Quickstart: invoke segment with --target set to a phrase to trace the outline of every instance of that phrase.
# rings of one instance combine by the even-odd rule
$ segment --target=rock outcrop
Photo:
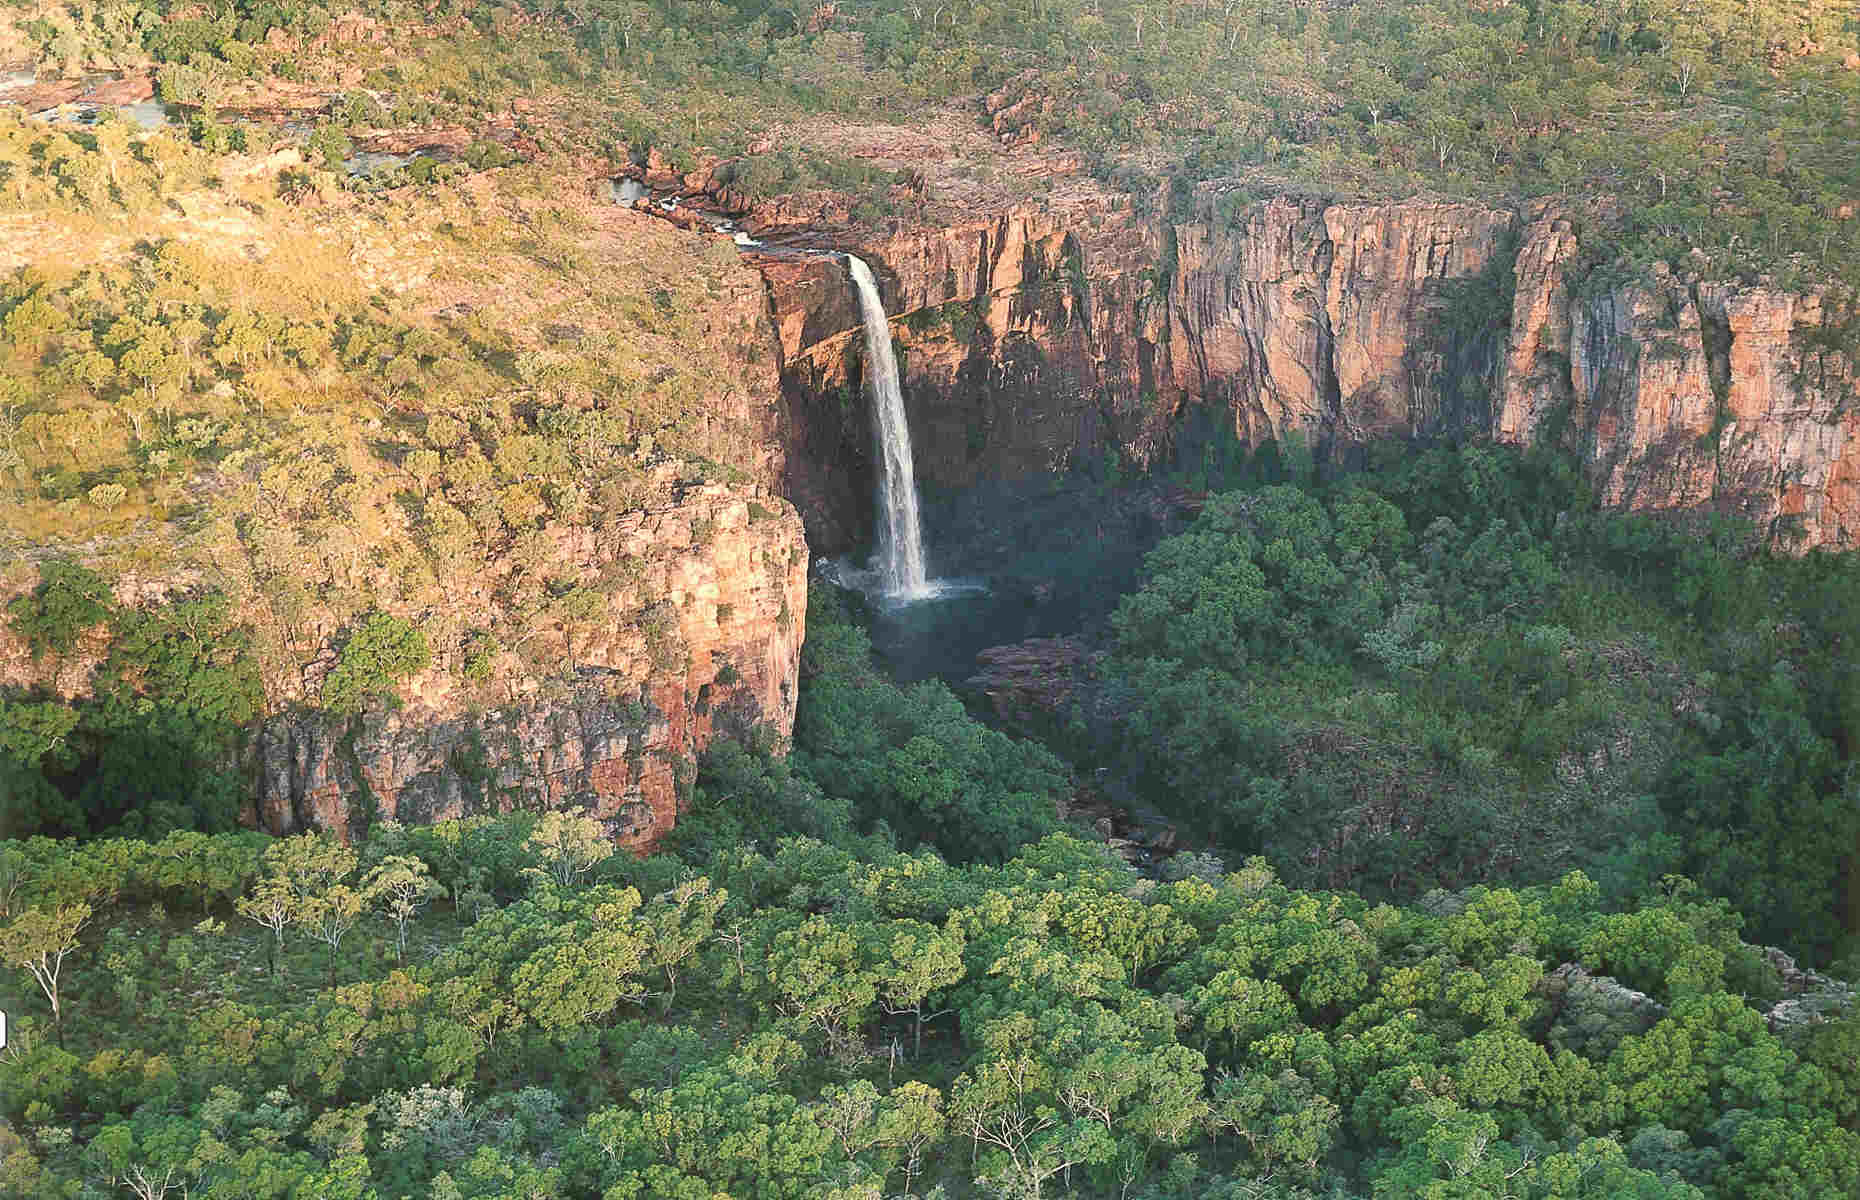
[[[1787,549],[1851,546],[1860,535],[1860,445],[1854,438],[1855,367],[1832,336],[1847,319],[1818,295],[1659,271],[1641,277],[1592,265],[1577,216],[1550,204],[1522,214],[1474,205],[1419,201],[1351,205],[1292,195],[1247,202],[1205,187],[1176,219],[1137,215],[1127,197],[1075,187],[1054,203],[1022,206],[947,227],[859,239],[853,248],[875,266],[899,348],[920,478],[933,490],[1053,472],[1110,454],[1141,467],[1172,451],[1187,429],[1227,427],[1246,445],[1301,437],[1321,458],[1346,464],[1367,444],[1389,438],[1563,439],[1608,501],[1637,509],[1741,512]],[[782,353],[791,494],[818,550],[835,550],[861,539],[871,486],[857,313],[839,261],[823,256],[764,260]]]
[[[1760,952],[1765,962],[1777,973],[1784,996],[1767,1011],[1766,1020],[1771,1031],[1785,1038],[1793,1038],[1829,1021],[1846,1019],[1860,1009],[1860,987],[1812,970],[1801,968],[1790,955],[1775,947],[1761,947]]]
[[[966,681],[967,686],[986,696],[1000,719],[1011,724],[1035,716],[1049,717],[1065,712],[1081,680],[1096,656],[1080,638],[1053,638],[1033,638],[1016,644],[987,648],[976,655],[977,673]]]
[[[1644,1034],[1666,1015],[1668,1008],[1644,993],[1633,990],[1610,976],[1592,973],[1580,963],[1564,963],[1541,979],[1536,990],[1548,1002],[1549,1038],[1554,1045],[1593,1057],[1605,1057],[1626,1037]],[[1792,957],[1776,947],[1751,947],[1774,974],[1782,996],[1762,1013],[1771,1032],[1793,1041],[1826,1022],[1846,1019],[1860,1004],[1860,988],[1817,972],[1800,968]]]
[[[1626,986],[1610,976],[1593,974],[1580,963],[1564,963],[1541,979],[1536,989],[1547,1003],[1550,1015],[1549,1039],[1556,1047],[1605,1058],[1626,1037],[1646,1034],[1668,1011],[1650,996]]]
[[[290,688],[272,688],[271,713],[253,728],[245,762],[253,783],[245,821],[276,835],[316,829],[349,839],[377,819],[420,823],[527,807],[587,807],[626,845],[645,851],[676,822],[680,776],[715,735],[761,729],[782,745],[792,732],[805,621],[808,551],[795,509],[760,486],[711,483],[672,491],[659,503],[620,514],[592,528],[551,529],[556,577],[577,579],[602,600],[599,611],[568,621],[543,613],[531,625],[534,644],[502,648],[476,684],[468,679],[457,638],[441,643],[429,667],[401,684],[392,700],[351,717],[320,711],[317,690],[336,658],[329,649],[308,663]],[[0,623],[0,685],[82,700],[109,648],[107,627],[98,626],[67,654],[34,661],[21,638]],[[454,626],[489,625],[497,576],[510,566],[493,560],[483,578],[453,595],[453,611],[431,619]],[[114,599],[124,607],[146,607],[212,580],[203,577],[117,580]],[[13,589],[0,585],[0,607],[29,582],[23,574]]]
[[[556,664],[552,684],[517,671],[506,702],[488,710],[458,688],[452,664],[442,662],[407,683],[402,705],[346,719],[311,711],[281,714],[262,725],[255,740],[255,824],[277,834],[316,828],[349,837],[358,823],[381,818],[420,823],[524,807],[588,807],[623,843],[644,850],[676,823],[679,773],[717,732],[744,733],[757,725],[784,740],[793,728],[806,599],[807,549],[793,508],[768,494],[708,484],[665,509],[631,512],[594,531],[583,530],[569,550],[589,579],[622,568],[630,580],[609,602],[615,617],[587,623],[580,631],[540,629],[558,643],[543,652]],[[658,598],[637,609],[634,598]]]

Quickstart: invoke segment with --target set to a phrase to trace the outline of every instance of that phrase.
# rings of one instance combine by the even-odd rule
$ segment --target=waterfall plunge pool
[[[1172,488],[1151,481],[1109,490],[1096,481],[1075,474],[1010,484],[985,484],[952,492],[934,490],[924,503],[926,541],[937,547],[936,560],[960,565],[963,575],[928,580],[925,594],[911,600],[887,595],[878,574],[855,557],[821,558],[814,567],[818,579],[852,594],[881,663],[901,683],[939,677],[960,692],[978,669],[976,656],[983,650],[1036,638],[1084,636],[1091,643],[1105,642],[1106,622],[1122,596],[1139,584],[1144,556],[1160,539],[1185,527],[1193,515]]]
[[[862,568],[844,559],[825,559],[815,567],[822,580],[859,596],[865,625],[875,652],[889,674],[902,684],[937,678],[958,687],[976,670],[976,655],[991,647],[1032,637],[1072,631],[1077,614],[1072,605],[1054,603],[1049,589],[1026,580],[1010,579],[994,582],[976,578],[930,579],[918,591],[907,596],[886,592],[877,570]]]

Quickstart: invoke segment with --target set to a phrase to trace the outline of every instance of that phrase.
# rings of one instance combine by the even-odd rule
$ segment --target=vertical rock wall
[[[1219,415],[1247,445],[1299,434],[1322,455],[1348,460],[1353,450],[1383,438],[1482,437],[1518,444],[1563,436],[1608,502],[1636,508],[1743,512],[1788,547],[1850,546],[1860,534],[1860,455],[1853,438],[1854,365],[1829,345],[1823,299],[1765,286],[1703,282],[1665,272],[1610,284],[1591,272],[1575,220],[1548,204],[1529,214],[1449,203],[1340,204],[1295,195],[1233,206],[1206,192],[1188,221],[1136,217],[1123,197],[1012,211],[940,230],[913,230],[856,247],[878,273],[899,346],[921,480],[946,489],[1049,473],[1109,452],[1142,467],[1166,451],[1194,410]],[[785,488],[801,509],[816,549],[837,551],[863,537],[871,487],[856,314],[838,262],[825,257],[764,263],[781,347],[789,456]]]
[[[543,631],[553,642],[545,651],[559,666],[552,683],[526,678],[508,690],[504,703],[488,707],[453,693],[444,664],[409,682],[401,705],[346,719],[308,710],[281,714],[262,725],[255,740],[255,822],[275,834],[315,828],[350,837],[369,819],[419,823],[523,807],[589,807],[625,843],[644,850],[676,823],[679,773],[716,732],[744,733],[759,725],[783,739],[792,731],[805,622],[807,550],[793,507],[766,493],[706,484],[659,510],[627,513],[567,548],[590,578],[624,560],[638,564],[632,593],[661,598],[645,615],[613,619],[581,633]],[[624,593],[613,602],[623,612],[629,607]]]

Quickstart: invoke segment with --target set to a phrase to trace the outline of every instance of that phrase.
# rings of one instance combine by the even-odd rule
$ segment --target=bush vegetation
[[[395,685],[431,664],[431,649],[424,633],[402,618],[379,612],[370,615],[350,634],[322,685],[321,698],[324,708],[340,715],[358,712],[370,699],[392,698]]]
[[[1763,1011],[1782,990],[1773,966],[1737,941],[1733,915],[1680,885],[1616,911],[1580,872],[1525,889],[1477,887],[1406,907],[1287,886],[1262,862],[1158,885],[1089,843],[1051,835],[990,866],[791,837],[636,860],[602,843],[599,822],[561,813],[376,829],[359,849],[306,837],[173,834],[157,842],[0,842],[0,949],[10,966],[60,960],[53,988],[9,971],[0,1000],[15,1015],[0,1101],[3,1180],[12,1194],[74,1197],[151,1180],[195,1195],[764,1196],[1004,1195],[1313,1197],[1323,1195],[1784,1198],[1848,1194],[1860,1183],[1853,1019],[1770,1029]],[[1621,973],[1649,994],[1609,992],[1555,967],[1574,958]],[[751,821],[767,794],[751,789],[733,801]],[[722,788],[741,774],[739,758],[709,780]]]
[[[207,15],[79,1],[24,23],[44,67],[67,72],[149,63],[165,98],[193,113],[193,137],[209,155],[231,150],[244,129],[222,113],[272,83],[324,82],[330,96],[316,142],[333,166],[343,139],[375,130],[451,124],[477,129],[515,96],[549,95],[554,121],[523,128],[538,144],[604,146],[618,165],[655,151],[681,171],[706,154],[732,160],[727,177],[756,196],[828,186],[884,203],[884,182],[867,163],[766,134],[822,112],[905,122],[997,90],[1030,127],[1086,153],[1102,175],[1133,187],[1140,203],[1179,211],[1199,179],[1239,196],[1295,188],[1330,194],[1434,194],[1512,201],[1548,194],[1617,197],[1622,239],[1610,252],[1642,265],[1703,251],[1712,270],[1836,280],[1853,274],[1860,179],[1853,154],[1860,73],[1845,64],[1860,47],[1860,21],[1841,5],[1685,3],[1561,7],[1540,3],[1283,7],[1251,1],[1158,8],[1134,1],[997,6],[890,1],[804,10],[688,0],[594,1],[569,13],[543,4],[508,8],[451,0],[412,22],[404,11],[369,0],[355,14],[380,23],[366,36],[336,35],[327,7],[237,0]],[[150,139],[132,153],[127,128],[106,123],[14,155],[13,188],[43,187],[90,200],[176,186],[150,156],[184,154],[178,138]],[[497,156],[480,137],[459,165],[481,170]],[[446,174],[429,165],[396,171],[392,186]]]
[[[1599,511],[1554,450],[1525,455],[1482,447],[1399,456],[1388,468],[1317,485],[1264,481],[1211,495],[1195,525],[1150,553],[1143,587],[1123,599],[1111,621],[1111,653],[1058,742],[1080,767],[1102,767],[1130,802],[1152,805],[1228,854],[1264,853],[1291,880],[1394,900],[1501,879],[1539,883],[1582,868],[1614,903],[1646,892],[1668,873],[1691,875],[1749,919],[1752,936],[1822,962],[1854,951],[1852,851],[1860,826],[1848,779],[1853,730],[1854,564],[1848,555],[1772,556],[1735,520],[1687,522]],[[1241,468],[1284,480],[1276,454]]]
[[[73,651],[77,632],[107,628],[110,635],[88,699],[70,703],[43,691],[0,694],[0,835],[19,838],[35,833],[77,835],[104,830],[151,837],[175,830],[231,830],[250,790],[235,762],[235,749],[263,702],[249,631],[233,623],[225,595],[207,591],[170,597],[167,603],[144,610],[120,609],[98,577],[80,567],[53,561],[41,565],[41,584],[12,604],[12,627],[32,644],[39,633],[53,652]]]
[[[117,579],[185,580],[184,590],[223,593],[236,617],[268,710],[325,700],[303,668],[376,613],[421,626],[435,666],[456,672],[485,703],[498,701],[498,680],[521,667],[546,679],[568,669],[558,648],[616,615],[662,607],[643,556],[630,573],[602,572],[544,529],[584,529],[752,460],[747,422],[713,416],[709,396],[746,390],[753,367],[741,358],[706,363],[689,351],[694,339],[737,340],[736,316],[709,311],[729,269],[687,234],[654,225],[589,254],[586,211],[541,194],[542,177],[518,166],[483,197],[383,197],[327,226],[275,210],[256,223],[275,252],[258,263],[234,248],[169,236],[13,273],[0,287],[0,548],[6,624],[38,659],[35,678],[84,668],[121,631],[106,618]],[[447,243],[420,266],[454,297],[514,281],[535,294],[550,292],[554,323],[473,304],[435,316],[426,291],[389,295],[364,285],[366,265],[331,249],[351,236],[374,239],[377,222],[389,231],[369,243],[393,256],[392,238],[418,225],[439,226]],[[380,689],[344,668],[329,687],[331,707],[350,712]],[[0,692],[6,703],[58,706],[51,697],[11,686]],[[484,565],[499,559],[511,568],[487,577]],[[453,250],[479,263],[462,274]]]

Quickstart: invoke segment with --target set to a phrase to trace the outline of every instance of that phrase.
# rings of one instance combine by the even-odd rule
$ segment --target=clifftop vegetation
[[[21,605],[64,560],[82,561],[112,588],[128,578],[161,585],[126,602],[160,620],[174,598],[222,597],[271,708],[334,694],[306,667],[382,611],[418,624],[459,691],[496,704],[504,677],[559,673],[561,646],[616,615],[637,614],[664,600],[650,580],[651,547],[603,569],[576,540],[589,530],[712,481],[766,480],[761,432],[774,362],[758,320],[760,287],[729,247],[658,226],[616,228],[591,196],[558,196],[540,169],[508,166],[444,191],[302,206],[276,196],[265,173],[198,187],[148,165],[165,145],[189,163],[199,155],[159,134],[140,144],[138,168],[180,190],[143,211],[127,193],[121,223],[92,238],[86,213],[65,210],[54,187],[36,219],[45,242],[74,252],[38,256],[0,289],[0,592]],[[51,644],[28,637],[39,680],[101,656],[100,643]]]
[[[225,149],[241,117],[293,112],[317,123],[313,144],[331,155],[386,130],[451,130],[479,143],[608,155],[617,166],[656,148],[672,168],[749,154],[729,175],[747,193],[766,195],[820,184],[864,191],[869,168],[834,156],[832,125],[849,120],[911,126],[952,105],[1009,143],[1043,140],[1082,152],[1099,174],[1131,183],[1146,203],[1163,179],[1228,179],[1234,187],[1396,195],[1427,191],[1499,201],[1545,194],[1606,198],[1601,215],[1622,223],[1626,256],[1644,262],[1704,251],[1717,269],[1837,278],[1852,274],[1860,177],[1849,148],[1860,134],[1860,21],[1843,5],[1816,3],[1436,3],[1312,4],[1095,2],[818,4],[810,10],[760,3],[592,0],[565,8],[444,4],[413,20],[398,7],[225,3],[196,14],[78,2],[14,19],[14,39],[48,70],[153,68],[163,97],[192,114],[195,140]],[[991,170],[987,155],[966,144],[936,170]],[[240,141],[269,140],[260,124]]]

